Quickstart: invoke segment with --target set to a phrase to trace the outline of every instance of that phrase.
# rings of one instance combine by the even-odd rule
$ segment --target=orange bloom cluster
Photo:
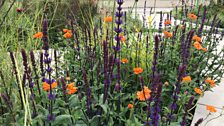
[[[200,43],[196,41],[195,43],[194,41],[194,47],[198,50],[202,50],[203,48]]]
[[[68,94],[73,94],[77,92],[77,90],[78,92],[77,87],[74,86],[74,83],[69,83],[71,84],[67,84],[67,89],[66,87],[67,93]]]
[[[151,91],[148,87],[144,86],[144,89],[140,91],[137,92],[137,97],[140,101],[144,101],[150,98],[150,95]]]
[[[202,90],[199,88],[194,88],[194,90],[196,93],[201,95],[202,94]]]
[[[206,109],[211,112],[217,112],[216,108],[215,107],[210,105],[206,105]]]
[[[128,108],[131,109],[133,108],[133,104],[128,104]]]
[[[136,74],[141,74],[143,71],[143,69],[139,67],[133,69],[135,75]]]
[[[50,90],[50,84],[46,83],[48,82],[43,82],[43,90],[46,91]],[[57,87],[57,82],[53,82],[51,85],[52,90],[53,89]]]
[[[121,61],[123,64],[128,63],[128,59],[126,58],[122,58]]]
[[[193,40],[198,42],[202,42],[202,39],[196,35],[194,37],[193,35]]]
[[[190,76],[186,76],[182,78],[182,82],[187,82],[188,83],[192,81],[190,80],[192,80]]]
[[[164,25],[171,25],[172,23],[170,20],[166,20],[164,23]]]
[[[209,83],[211,87],[215,87],[215,81],[209,78],[208,77],[205,81],[205,83]]]
[[[43,33],[42,32],[38,32],[32,36],[34,37],[32,38],[42,38],[43,37]]]
[[[172,33],[168,32],[169,31],[165,31],[163,32],[165,37],[170,38],[173,36]]]
[[[67,38],[71,38],[72,36],[72,30],[67,29],[63,29],[63,32],[66,34],[63,35],[65,39],[66,38],[67,40]]]
[[[190,18],[192,20],[196,20],[197,18],[198,17],[194,14],[190,13],[188,14],[188,18]]]
[[[207,49],[202,47],[201,43],[202,41],[202,40],[199,36],[195,35],[196,36],[193,36],[192,40],[196,42],[194,42],[194,47],[198,50],[204,50],[202,51],[207,52]]]
[[[112,16],[108,16],[104,18],[104,22],[109,23],[113,21],[112,18]]]

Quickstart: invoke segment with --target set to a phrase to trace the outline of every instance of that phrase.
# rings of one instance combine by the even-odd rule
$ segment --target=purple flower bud
[[[122,86],[120,84],[116,83],[115,88],[114,90],[118,92],[122,90]]]
[[[48,57],[49,55],[46,51],[44,54],[45,57]]]
[[[116,17],[121,17],[125,14],[123,12],[116,12]]]
[[[42,82],[47,82],[48,84],[48,80],[46,78],[42,78]]]
[[[34,82],[31,82],[29,85],[30,88],[33,88],[34,86]]]
[[[48,99],[51,100],[55,100],[56,95],[51,93],[48,94]]]
[[[51,81],[51,85],[52,84],[57,81],[54,79],[52,79]]]
[[[55,116],[53,114],[49,114],[47,117],[47,121],[54,121],[55,120]]]
[[[111,47],[115,50],[114,51],[118,52],[119,50],[120,52],[120,46],[116,47],[116,46]]]
[[[52,68],[48,68],[45,70],[49,73],[50,73],[54,70]]]
[[[156,72],[156,67],[154,65],[152,68],[153,73],[155,70]]]
[[[116,8],[118,9],[116,10],[121,11],[122,9],[122,7],[120,6]]]
[[[124,0],[117,0],[117,4],[122,5],[124,2]]]
[[[177,104],[176,103],[172,103],[171,108],[175,110],[176,108],[177,110]]]
[[[48,59],[44,59],[44,61],[46,64],[50,64],[52,60],[51,58],[46,58]]]
[[[186,70],[186,66],[184,65],[180,65],[178,69],[179,74],[182,73],[183,75],[185,68]]]
[[[123,21],[121,20],[117,20],[114,22],[118,25],[124,24],[123,23]]]
[[[116,33],[121,33],[123,31],[122,28],[116,28],[114,29]]]

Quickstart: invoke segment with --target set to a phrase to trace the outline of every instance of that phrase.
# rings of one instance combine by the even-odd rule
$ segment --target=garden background
[[[63,125],[63,121],[69,125],[87,125],[91,126],[100,125],[178,125],[195,125],[203,119],[201,126],[222,126],[224,122],[223,112],[224,108],[224,80],[223,76],[224,70],[223,56],[224,52],[224,22],[223,1],[193,0],[184,1],[174,0],[93,0],[45,0],[32,1],[26,0],[0,0],[0,7],[0,73],[1,113],[0,124],[5,125],[48,125]]]

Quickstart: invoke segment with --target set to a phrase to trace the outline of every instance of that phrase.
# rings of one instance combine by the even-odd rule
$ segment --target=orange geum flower
[[[193,36],[192,40],[193,38],[193,40],[198,42],[202,42],[202,39],[196,35],[194,36]]]
[[[46,91],[50,90],[50,84],[46,83],[48,82],[43,82],[43,90]],[[57,82],[56,81],[51,84],[51,88],[53,89],[57,87]]]
[[[71,84],[67,84],[67,89],[66,87],[67,91],[67,94],[73,94],[77,92],[77,90],[78,92],[77,87],[74,86],[74,83],[69,83]]]
[[[143,72],[143,69],[139,67],[133,69],[134,73],[135,74],[139,74]]]
[[[185,76],[184,78],[183,76],[182,82],[188,82],[188,83],[192,81],[190,80],[192,80],[190,76]]]
[[[205,83],[209,83],[211,87],[215,87],[215,81],[209,78],[208,77],[205,81]]]
[[[75,83],[73,82],[74,83],[67,84],[67,89],[72,89],[73,88]]]
[[[199,88],[194,88],[194,90],[196,93],[201,95],[202,94],[202,90]]]
[[[67,94],[73,94],[77,92],[77,90],[78,92],[77,87],[72,87],[71,89],[67,90]]]
[[[71,38],[72,37],[72,33],[68,32],[63,35],[65,39],[66,38]]]
[[[170,38],[173,36],[172,33],[168,32],[169,31],[165,31],[163,32],[165,37]]]
[[[32,38],[42,38],[43,37],[43,33],[42,32],[38,32],[32,36],[34,37]]]
[[[121,61],[123,64],[128,63],[128,59],[126,58],[122,58]]]
[[[104,18],[104,22],[108,23],[113,21],[112,18],[112,16],[108,16]]]
[[[72,33],[72,30],[67,29],[63,29],[64,34],[65,33],[70,32],[68,33]]]
[[[164,25],[171,25],[172,23],[170,20],[166,20],[164,23]]]
[[[192,20],[196,20],[197,18],[198,17],[194,14],[190,13],[188,14],[188,18],[190,18]]]
[[[209,111],[214,113],[217,112],[216,108],[215,107],[210,105],[206,105],[206,109]]]
[[[194,47],[198,50],[199,50],[203,49],[200,43],[196,41],[195,43],[194,41]]]
[[[151,91],[148,87],[144,86],[144,89],[140,91],[137,92],[137,97],[140,101],[144,101],[150,98],[151,94],[150,96]]]
[[[134,108],[133,107],[133,104],[130,104],[129,102],[128,107],[130,109]]]

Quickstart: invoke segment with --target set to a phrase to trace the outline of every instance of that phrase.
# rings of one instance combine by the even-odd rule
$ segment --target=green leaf
[[[108,111],[108,105],[106,104],[101,104],[100,106],[103,110],[105,113],[106,115]]]
[[[70,122],[72,116],[70,115],[60,115],[58,116],[57,116],[54,122],[55,126],[57,124],[58,125],[59,124],[63,124],[64,123],[69,124],[67,123]],[[68,121],[68,120],[69,120],[69,121]]]
[[[100,124],[99,119],[102,117],[99,115],[95,116],[90,120],[90,122],[91,126],[99,126]]]
[[[79,100],[77,95],[72,95],[69,99],[69,106],[70,108],[79,106],[80,101]]]
[[[55,103],[56,106],[64,106],[66,104],[64,100],[58,99],[57,99]]]
[[[135,116],[134,118],[134,122],[135,120],[134,126],[142,126],[141,122],[139,122],[139,121]]]

